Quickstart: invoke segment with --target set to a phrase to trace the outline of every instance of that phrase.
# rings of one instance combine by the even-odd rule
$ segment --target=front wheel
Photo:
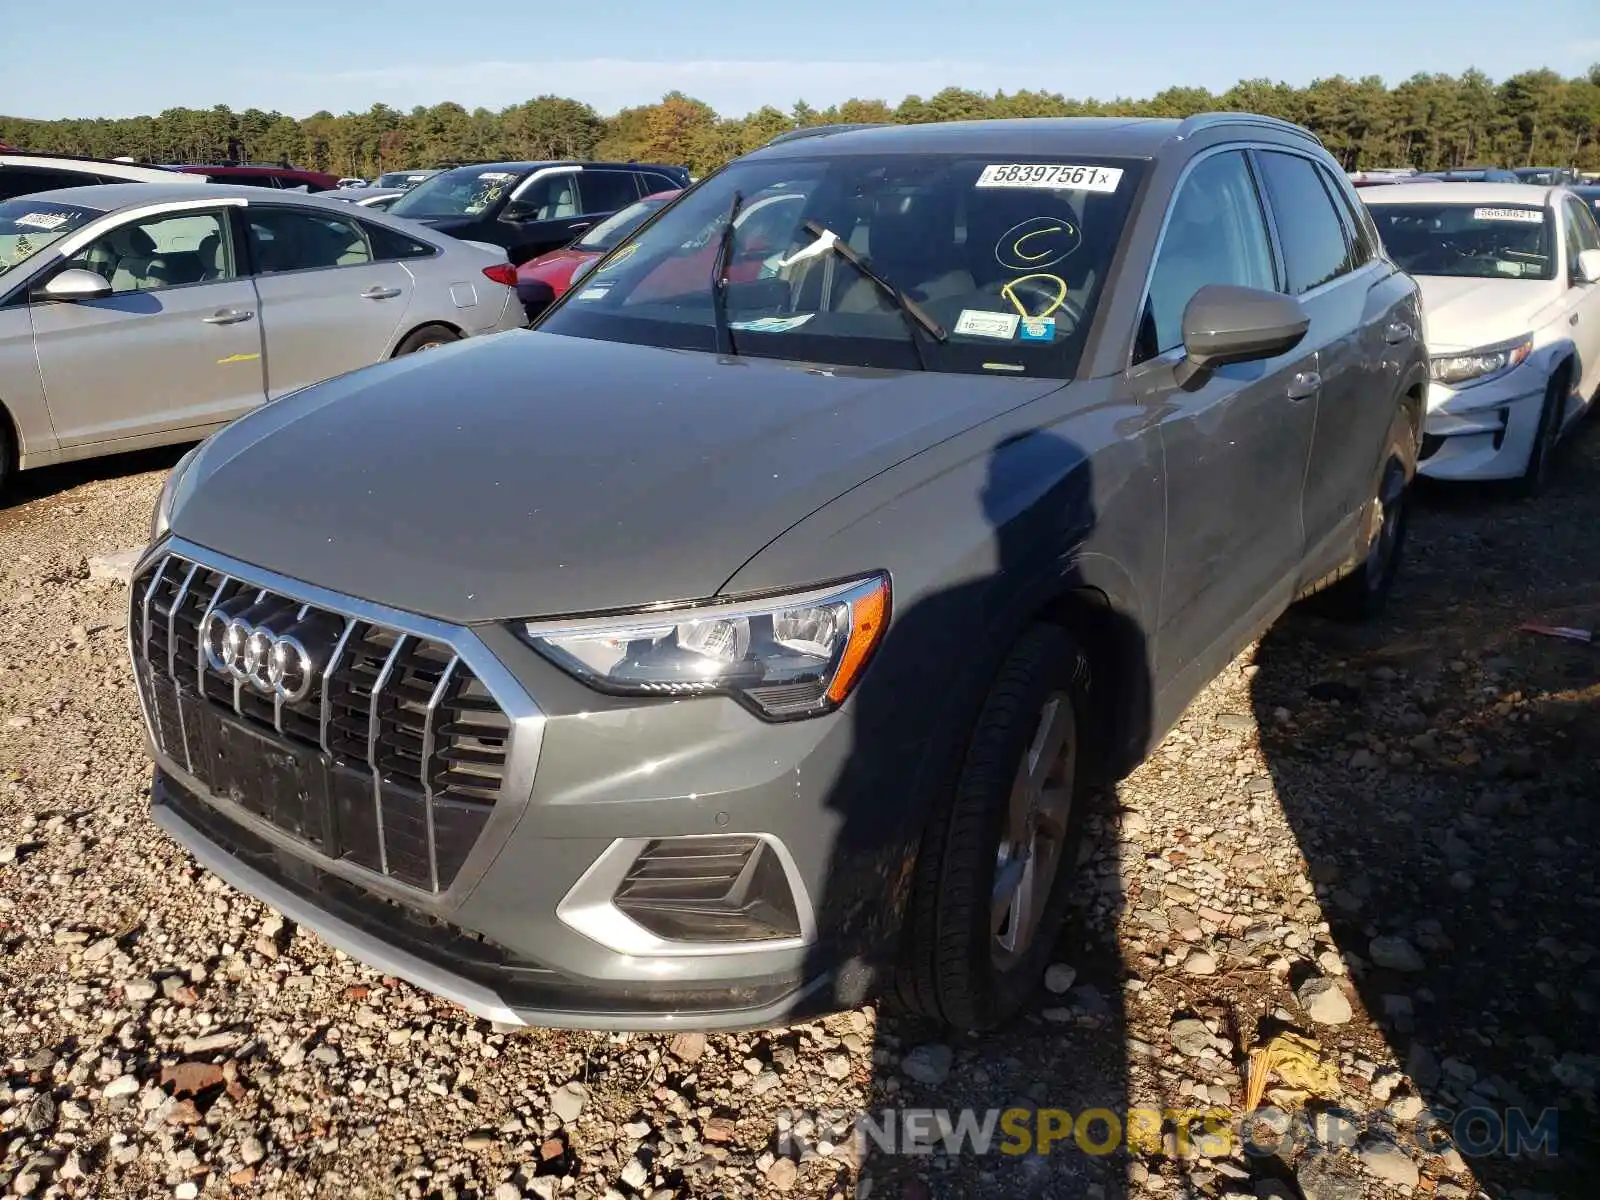
[[[448,327],[437,325],[420,327],[406,336],[395,350],[394,357],[432,349],[460,340],[461,335]]]
[[[918,862],[898,997],[911,1010],[960,1031],[987,1032],[1012,1020],[1032,998],[1062,925],[1082,827],[1081,735],[1089,697],[1089,666],[1070,635],[1056,626],[1032,626],[1011,650],[979,713],[961,772],[945,808],[932,817]]]

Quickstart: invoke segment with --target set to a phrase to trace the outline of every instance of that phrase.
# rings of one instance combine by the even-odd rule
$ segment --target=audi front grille
[[[292,598],[197,560],[169,552],[152,561],[133,582],[130,635],[136,673],[154,745],[215,797],[237,805],[332,859],[345,860],[404,884],[436,894],[449,888],[490,817],[505,781],[512,720],[452,645]]]

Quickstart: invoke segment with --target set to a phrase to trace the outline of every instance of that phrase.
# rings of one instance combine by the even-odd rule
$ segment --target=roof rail
[[[892,123],[886,122],[858,122],[856,123],[838,123],[803,127],[782,133],[769,140],[764,146],[771,146],[799,139],[852,131],[862,129],[884,127]]]
[[[1273,129],[1305,138],[1319,146],[1324,145],[1319,136],[1306,127],[1277,118],[1252,113],[1223,111],[1194,114],[1181,122],[1176,134],[1177,138],[1186,138],[1207,129],[1226,126],[1241,125]]]

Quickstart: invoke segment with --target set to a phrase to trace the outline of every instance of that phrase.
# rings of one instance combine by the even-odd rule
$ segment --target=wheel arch
[[[447,320],[431,319],[420,322],[401,333],[394,339],[387,357],[393,358],[405,342],[417,333],[430,328],[439,328],[447,330],[454,334],[457,338],[465,338],[466,333],[463,328]]]
[[[1041,604],[1033,619],[1068,630],[1089,663],[1092,708],[1088,714],[1090,763],[1094,783],[1109,784],[1131,772],[1144,758],[1154,737],[1154,707],[1153,646],[1145,627],[1130,608],[1099,583],[1074,582]]]

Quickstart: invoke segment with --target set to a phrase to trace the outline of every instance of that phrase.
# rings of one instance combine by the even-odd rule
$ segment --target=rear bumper
[[[577,979],[523,959],[498,962],[480,938],[433,921],[431,928],[387,902],[280,850],[194,796],[172,776],[158,768],[152,790],[152,816],[158,826],[189,850],[202,866],[360,962],[446,999],[475,1016],[505,1025],[596,1030],[725,1030],[769,1027],[828,1009],[831,992],[829,976],[803,982],[792,974],[692,988],[645,984],[621,987]]]

